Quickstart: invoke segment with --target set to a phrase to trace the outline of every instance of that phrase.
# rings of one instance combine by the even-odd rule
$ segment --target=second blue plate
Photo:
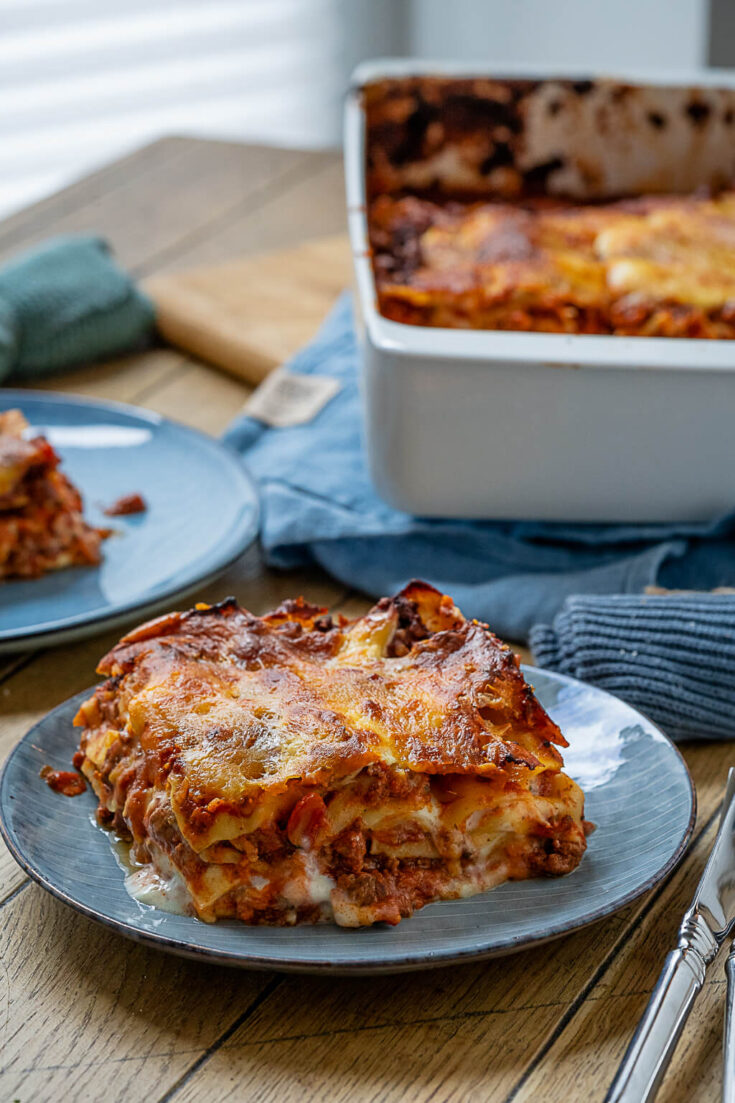
[[[0,585],[0,651],[15,651],[65,642],[151,615],[220,574],[252,543],[258,532],[257,491],[237,455],[215,440],[199,432],[146,411],[127,406],[41,392],[1,390],[0,411],[19,407],[35,431],[44,434],[61,456],[63,470],[83,494],[85,517],[90,523],[113,528],[116,533],[103,543],[103,561],[98,567],[78,567],[52,572],[39,579],[6,581]],[[146,512],[125,517],[106,518],[102,510],[125,494],[140,492],[149,506]]]

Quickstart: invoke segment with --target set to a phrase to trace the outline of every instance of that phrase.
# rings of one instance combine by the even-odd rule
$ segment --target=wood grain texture
[[[157,330],[169,343],[254,385],[310,341],[340,292],[351,282],[351,253],[347,239],[340,235],[307,242],[294,248],[210,266],[153,276],[143,286],[155,303]]]
[[[256,217],[250,217],[248,211],[218,227],[210,227],[208,233],[189,243],[180,243],[174,258],[159,258],[155,269],[158,274],[196,265],[214,264],[252,254],[291,248],[304,241],[346,232],[346,216],[344,182],[341,154],[324,153],[320,160],[303,166],[300,176],[284,189],[261,196]]]
[[[214,230],[222,229],[242,212],[255,212],[259,204],[287,189],[290,184],[322,167],[325,155],[260,146],[246,146],[225,142],[195,142],[184,139],[172,139],[163,151],[152,145],[145,167],[113,177],[107,173],[80,205],[70,201],[58,208],[52,203],[36,221],[22,222],[23,234],[0,231],[0,247],[6,256],[14,249],[25,248],[54,233],[93,233],[107,238],[121,263],[140,275],[156,269],[158,262],[170,261]]]
[[[0,1098],[28,1102],[65,1099],[130,1101],[317,1100],[448,1102],[602,1099],[657,974],[705,857],[713,822],[680,871],[646,898],[588,929],[539,950],[488,963],[394,978],[282,978],[193,964],[135,945],[88,922],[31,886],[7,855],[0,854]],[[126,263],[143,275],[221,262],[259,250],[281,248],[344,228],[341,169],[335,155],[277,151],[171,138],[137,152],[0,225],[0,257],[54,233],[86,229],[109,237]],[[79,369],[43,386],[135,402],[217,434],[250,394],[248,386],[171,349],[153,349],[141,355]],[[0,668],[0,757],[47,710],[94,680],[93,667],[116,633],[60,649],[5,660]],[[370,604],[364,596],[348,594],[318,571],[272,572],[254,549],[199,598],[213,601],[231,592],[257,614],[296,592],[356,616]],[[723,978],[717,963],[662,1090],[666,1102],[717,1097]],[[723,791],[732,750],[724,744],[701,744],[683,748],[700,796],[699,830],[712,820]]]
[[[28,886],[1,910],[0,949],[6,993],[6,1017],[1,1038],[0,1099],[29,1101],[155,1099],[226,1029],[234,1014],[243,1014],[268,984],[268,974],[242,973],[186,961],[140,947],[71,912],[36,886]]]
[[[169,381],[181,376],[190,366],[189,361],[182,353],[170,348],[154,348],[135,355],[120,357],[110,361],[85,365],[66,372],[63,377],[53,376],[33,381],[32,388],[37,389],[75,393],[86,397],[141,404],[145,402],[145,397]]]
[[[17,249],[25,249],[47,234],[60,233],[63,219],[86,210],[104,195],[110,197],[121,196],[123,208],[125,190],[138,179],[144,180],[147,174],[177,157],[185,144],[179,138],[167,137],[141,147],[122,159],[109,164],[7,218],[0,223],[0,257],[5,258]],[[99,227],[93,227],[94,232],[99,232]]]

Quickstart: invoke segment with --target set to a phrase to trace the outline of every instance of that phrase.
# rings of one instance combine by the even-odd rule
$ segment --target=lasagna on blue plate
[[[100,546],[108,531],[92,527],[83,520],[81,495],[59,468],[60,459],[50,444],[43,436],[28,437],[29,426],[19,409],[0,413],[0,579],[37,577],[48,571],[76,565],[94,565],[100,562]]]
[[[108,678],[80,709],[75,723],[83,728],[77,762],[99,798],[99,820],[130,842],[133,861],[202,920],[234,916],[248,923],[283,925],[327,920],[348,927],[399,922],[430,901],[469,896],[508,880],[565,874],[577,867],[586,847],[583,792],[562,770],[563,737],[525,681],[513,653],[480,622],[465,619],[447,595],[416,581],[394,597],[381,599],[367,614],[351,622],[297,599],[260,618],[229,601],[159,618],[128,634],[103,660],[98,670]]]

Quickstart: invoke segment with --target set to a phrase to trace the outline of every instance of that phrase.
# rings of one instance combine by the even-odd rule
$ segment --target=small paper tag
[[[286,368],[278,368],[269,375],[253,393],[243,407],[244,413],[273,427],[283,428],[307,423],[312,420],[341,389],[341,383],[335,378],[321,375],[289,373]]]

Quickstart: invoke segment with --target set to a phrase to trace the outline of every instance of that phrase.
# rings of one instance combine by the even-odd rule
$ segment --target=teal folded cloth
[[[10,377],[20,380],[44,375],[85,362],[110,357],[140,346],[154,331],[154,305],[115,262],[106,243],[95,236],[67,236],[54,239],[0,268],[0,381]]]

